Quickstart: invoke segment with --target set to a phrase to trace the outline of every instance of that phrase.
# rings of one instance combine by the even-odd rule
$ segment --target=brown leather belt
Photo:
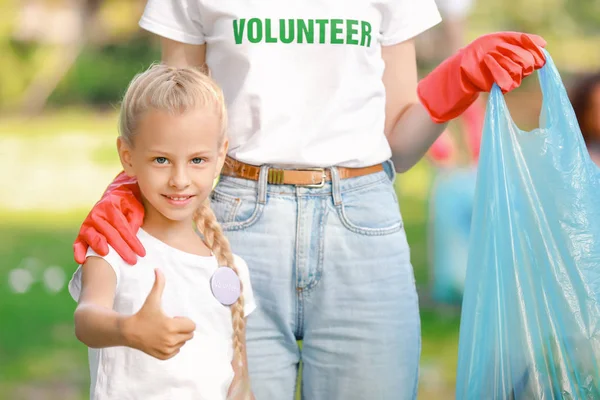
[[[328,168],[315,168],[285,169],[269,168],[268,173],[267,182],[271,184],[292,185],[310,187],[322,187],[327,182],[331,181],[331,170]],[[257,181],[259,178],[261,167],[243,163],[227,156],[221,173],[226,176],[248,179]],[[360,168],[356,168],[336,167],[340,179],[345,179],[362,176],[382,171],[384,170],[382,164],[378,164],[372,166]]]

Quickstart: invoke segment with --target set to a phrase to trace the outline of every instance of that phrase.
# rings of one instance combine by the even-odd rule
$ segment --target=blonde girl
[[[92,399],[178,399],[253,399],[248,380],[245,345],[245,318],[255,307],[247,266],[241,258],[232,254],[229,243],[211,209],[209,198],[214,180],[219,175],[225,159],[228,143],[226,136],[227,117],[222,92],[213,80],[196,68],[175,68],[162,65],[155,65],[133,79],[122,102],[117,147],[125,173],[136,178],[139,186],[134,195],[142,202],[144,217],[136,236],[146,249],[146,255],[137,259],[138,268],[132,269],[111,247],[107,255],[101,256],[90,249],[84,262],[75,273],[69,285],[70,293],[78,303],[75,313],[75,329],[78,339],[89,347]]]

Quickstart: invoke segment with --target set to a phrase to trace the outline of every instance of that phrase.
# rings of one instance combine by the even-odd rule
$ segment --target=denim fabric
[[[332,168],[332,181],[321,188],[298,187],[290,185],[271,185],[266,183],[268,167],[262,166],[259,182],[223,176],[212,194],[212,206],[231,243],[233,251],[245,259],[248,265],[258,309],[248,317],[247,344],[251,382],[257,400],[293,400],[299,361],[303,361],[302,398],[309,400],[392,400],[415,399],[421,342],[417,294],[407,241],[396,195],[392,183],[394,176],[392,163],[385,163],[386,171],[355,178],[339,180],[336,168]],[[297,339],[303,339],[302,352],[297,345]]]

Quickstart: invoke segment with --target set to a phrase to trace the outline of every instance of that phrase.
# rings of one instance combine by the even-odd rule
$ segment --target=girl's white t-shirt
[[[221,304],[213,295],[210,286],[210,278],[218,266],[215,256],[203,257],[175,249],[140,229],[137,236],[148,253],[133,266],[128,265],[111,247],[105,259],[113,268],[117,278],[117,284],[113,310],[125,315],[134,314],[141,308],[155,281],[154,269],[159,267],[164,274],[165,284],[162,300],[162,311],[169,317],[181,316],[190,318],[196,325],[194,337],[181,348],[180,353],[168,360],[159,360],[138,350],[126,347],[113,347],[98,349],[89,348],[89,358],[91,381],[90,400],[160,400],[225,400],[234,375],[231,364],[233,356],[231,309]],[[246,317],[256,308],[247,265],[242,258],[235,256],[235,262],[243,287]],[[69,293],[77,301],[80,295],[82,271],[80,266],[69,283]],[[88,256],[98,256],[94,251],[88,250]]]
[[[382,80],[384,65],[381,54],[381,46],[393,45],[410,39],[440,22],[441,18],[434,0],[308,0],[302,1],[264,0],[149,0],[139,24],[144,29],[166,38],[190,44],[207,44],[206,60],[213,78],[223,88],[229,112],[229,156],[253,165],[270,164],[294,167],[326,167],[330,166],[363,167],[383,162],[392,155],[384,133],[385,111],[385,90]]]

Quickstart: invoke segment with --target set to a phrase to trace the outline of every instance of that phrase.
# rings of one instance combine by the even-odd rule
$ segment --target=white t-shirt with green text
[[[384,63],[381,57],[381,47],[406,41],[440,22],[441,18],[433,0],[308,0],[304,1],[272,0],[149,0],[139,25],[144,29],[166,38],[190,44],[207,44],[206,60],[212,76],[224,90],[229,113],[230,156],[244,162],[257,165],[270,164],[298,167],[325,167],[333,165],[359,167],[377,164],[389,158],[391,151],[384,133],[385,109],[385,89],[382,82]]]

